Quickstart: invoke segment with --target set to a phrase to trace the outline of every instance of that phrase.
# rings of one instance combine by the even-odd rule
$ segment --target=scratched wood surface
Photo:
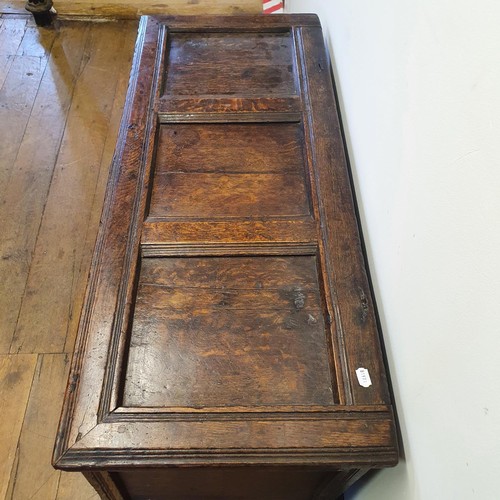
[[[104,498],[114,500],[124,497],[179,500],[236,497],[243,499],[335,498],[367,468],[395,465],[397,446],[370,290],[365,267],[335,100],[318,18],[312,15],[295,16],[155,17],[141,20],[126,105],[86,295],[53,460],[61,470],[82,470]],[[362,366],[371,373],[372,385],[357,383],[356,370]],[[245,482],[233,470],[241,466]],[[214,479],[223,470],[225,482]],[[186,473],[171,475],[176,466]]]
[[[201,217],[205,218],[238,217],[252,218],[298,215],[308,215],[310,211],[306,189],[301,127],[297,123],[265,124],[248,123],[243,125],[235,124],[183,124],[163,125],[160,130],[160,138],[156,154],[157,159],[149,215],[153,217]]]
[[[100,217],[105,188],[122,112],[136,33],[136,22],[95,24],[85,23],[60,23],[55,30],[38,30],[29,16],[0,16],[0,228],[0,402],[3,410],[0,428],[0,499],[83,500],[98,499],[97,494],[81,474],[57,472],[50,463],[85,285]]]
[[[156,161],[155,173],[192,173],[196,172],[213,173],[251,173],[302,174],[304,158],[301,143],[302,134],[301,127],[296,123],[249,123],[247,124],[176,124],[162,126],[159,131],[159,140]],[[217,150],[217,155],[212,154]]]
[[[316,271],[316,258],[309,256],[288,258],[276,257],[186,258],[145,260],[141,271],[128,359],[128,370],[124,393],[124,405],[129,406],[191,407],[226,406],[334,404],[326,344],[325,326],[323,320]]]

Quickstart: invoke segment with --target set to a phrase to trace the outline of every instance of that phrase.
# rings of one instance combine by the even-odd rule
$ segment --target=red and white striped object
[[[284,1],[282,0],[263,0],[263,13],[266,14],[279,13],[283,13],[284,11]]]

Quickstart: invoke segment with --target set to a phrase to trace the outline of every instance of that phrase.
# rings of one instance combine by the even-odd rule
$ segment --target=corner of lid
[[[304,21],[307,21],[303,24],[306,24],[310,26],[314,26],[321,27],[321,22],[319,17],[318,14],[314,13],[306,13],[308,14],[304,14]]]

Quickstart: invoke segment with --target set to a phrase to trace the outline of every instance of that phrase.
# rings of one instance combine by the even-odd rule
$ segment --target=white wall
[[[320,15],[332,56],[362,219],[403,436],[406,459],[396,468],[382,471],[347,496],[352,499],[414,500],[500,499],[500,49],[500,1],[486,0],[379,0],[288,0],[288,12],[315,12]]]

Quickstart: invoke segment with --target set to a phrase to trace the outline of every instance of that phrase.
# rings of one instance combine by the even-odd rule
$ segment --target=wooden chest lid
[[[55,466],[65,469],[114,468],[140,466],[251,464],[344,467],[393,465],[397,460],[397,445],[372,296],[367,277],[329,65],[317,16],[285,16],[179,17],[149,17],[141,21],[124,116],[110,179],[54,455]]]

